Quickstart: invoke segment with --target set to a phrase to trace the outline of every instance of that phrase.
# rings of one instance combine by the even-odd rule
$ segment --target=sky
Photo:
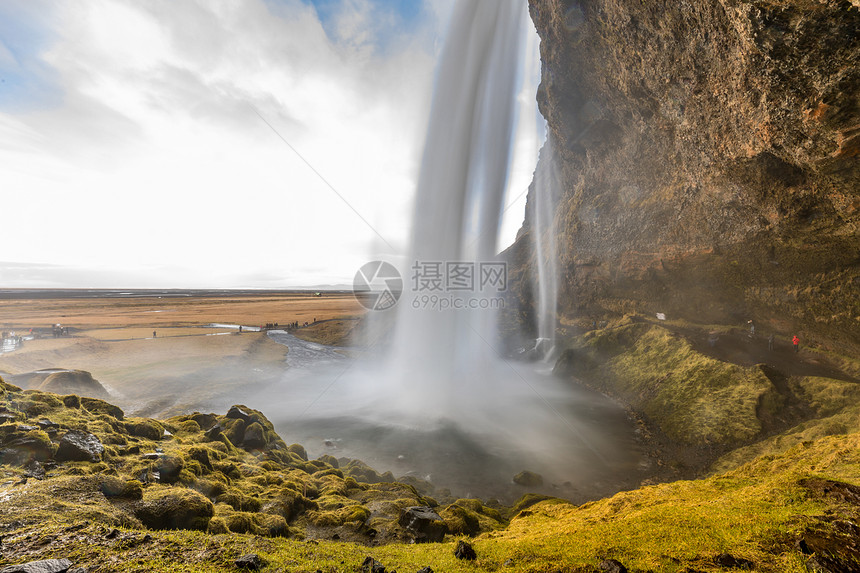
[[[355,272],[368,261],[406,250],[412,203],[433,86],[433,72],[453,0],[94,0],[81,3],[45,0],[0,0],[0,288],[280,288],[351,283]],[[500,248],[511,242],[522,221],[526,192],[539,146],[533,84],[526,82],[518,98],[524,106]],[[537,60],[533,37],[529,57]]]

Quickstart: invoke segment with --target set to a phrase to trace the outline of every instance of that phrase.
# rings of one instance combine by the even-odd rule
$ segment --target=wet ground
[[[432,482],[438,494],[448,488],[455,497],[496,498],[510,504],[524,493],[537,491],[580,502],[638,486],[650,470],[635,428],[623,408],[605,396],[578,386],[565,386],[553,378],[546,363],[510,363],[503,369],[516,372],[508,379],[495,382],[508,406],[482,412],[476,402],[463,409],[460,416],[402,416],[393,410],[385,393],[393,390],[379,392],[363,363],[345,357],[335,348],[303,341],[285,332],[270,331],[269,337],[289,347],[287,358],[289,368],[279,382],[246,399],[247,404],[263,411],[286,441],[303,444],[312,458],[327,454],[340,458],[360,459],[381,473],[391,471],[395,477],[412,476]],[[545,483],[526,487],[513,483],[513,476],[525,470],[541,474]]]

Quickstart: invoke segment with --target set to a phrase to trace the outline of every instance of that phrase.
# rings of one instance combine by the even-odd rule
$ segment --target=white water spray
[[[531,211],[531,236],[534,244],[537,273],[533,278],[533,289],[537,296],[536,307],[538,331],[538,337],[535,347],[536,352],[546,360],[554,357],[558,286],[556,263],[557,258],[556,233],[554,222],[554,191],[557,187],[559,178],[553,155],[552,137],[548,136],[535,172]]]
[[[480,265],[500,262],[496,253],[517,118],[517,90],[523,75],[524,39],[530,31],[525,3],[520,0],[461,0],[455,7],[439,66],[416,196],[411,248],[406,267],[401,269],[406,289],[397,305],[393,339],[385,365],[370,361],[329,363],[324,369],[290,369],[279,388],[277,428],[314,451],[314,443],[338,444],[338,454],[358,457],[380,469],[423,476],[431,472],[433,482],[460,489],[460,494],[519,495],[510,489],[512,475],[526,468],[535,469],[560,482],[573,481],[583,488],[599,482],[597,477],[629,463],[627,434],[623,410],[594,394],[567,385],[535,369],[533,364],[509,361],[500,356],[493,301],[505,300],[494,281],[482,285]],[[553,174],[537,172],[532,225],[535,237],[545,237],[536,247],[539,273],[541,335],[551,339],[555,321],[554,234],[551,226]],[[471,265],[474,282],[471,289],[451,289],[449,265]],[[271,410],[277,398],[268,391],[263,397]]]
[[[464,0],[456,6],[444,50],[441,56],[417,191],[408,274],[409,284],[399,305],[392,374],[393,394],[399,411],[457,414],[467,386],[470,394],[491,392],[493,368],[496,361],[494,313],[490,310],[470,307],[493,306],[502,296],[493,286],[481,288],[481,265],[494,262],[511,154],[516,112],[516,94],[523,61],[522,44],[527,16],[525,3],[512,0]],[[472,288],[450,288],[451,265],[466,264],[472,275]],[[440,272],[441,283],[433,283],[427,273]]]

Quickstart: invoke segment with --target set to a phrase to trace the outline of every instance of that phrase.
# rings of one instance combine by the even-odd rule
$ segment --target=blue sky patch
[[[381,25],[374,30],[376,46],[384,51],[392,40],[400,36],[414,32],[424,23],[429,14],[422,0],[367,0],[373,11],[380,16],[392,16],[393,28],[388,28]],[[351,4],[350,0],[301,0],[304,4],[313,6],[328,37],[337,40],[337,19],[344,9],[348,10]],[[271,6],[282,6],[282,0],[264,0]],[[380,17],[378,21],[383,22],[389,19]]]
[[[55,105],[62,97],[62,91],[56,71],[41,59],[41,55],[49,46],[53,39],[46,15],[49,10],[39,2],[12,1],[0,3],[0,111],[18,112]]]

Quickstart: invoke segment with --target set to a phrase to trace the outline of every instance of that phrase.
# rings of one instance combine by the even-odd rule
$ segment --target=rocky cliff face
[[[682,2],[654,2],[638,0],[529,0],[531,14],[541,37],[542,81],[537,98],[555,144],[553,157],[542,153],[541,162],[554,161],[561,175],[555,219],[561,275],[559,310],[563,316],[592,316],[607,312],[660,312],[701,322],[732,322],[753,318],[779,334],[798,332],[824,340],[860,340],[860,78],[860,0],[686,0]],[[527,220],[509,256],[515,263],[514,278],[534,272],[533,229]],[[525,280],[518,285],[521,301],[531,300]]]

